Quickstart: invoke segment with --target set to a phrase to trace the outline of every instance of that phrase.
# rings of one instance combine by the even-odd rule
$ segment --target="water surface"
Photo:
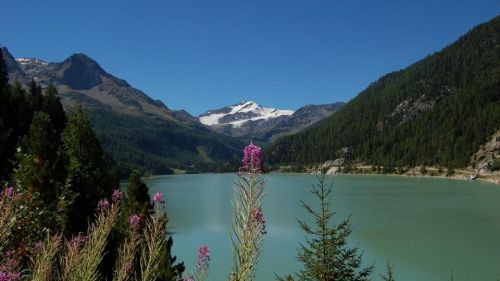
[[[350,243],[359,246],[364,252],[364,261],[368,264],[375,263],[376,268],[372,280],[381,280],[378,275],[385,271],[385,262],[389,259],[394,266],[396,279],[410,281],[437,281],[448,280],[452,269],[456,280],[495,280],[500,277],[500,186],[481,182],[428,178],[418,178],[387,176],[337,176],[328,178],[334,181],[333,208],[337,213],[337,221],[351,215],[353,230]],[[230,239],[234,174],[202,174],[163,176],[146,180],[151,192],[164,191],[174,240],[173,254],[186,263],[188,269],[192,269],[196,259],[197,247],[201,244],[208,244],[212,253],[210,280],[226,280],[232,265],[232,253]],[[310,192],[310,186],[315,183],[315,177],[310,175],[288,175],[270,174],[265,176],[267,180],[267,194],[264,205],[268,233],[265,238],[264,251],[257,273],[257,281],[274,280],[274,274],[282,275],[301,268],[295,257],[297,245],[305,239],[294,218],[307,219],[307,215],[299,204],[300,199],[313,204],[317,202]]]

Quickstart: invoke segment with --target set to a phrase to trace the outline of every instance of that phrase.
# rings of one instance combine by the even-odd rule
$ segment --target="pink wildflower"
[[[127,274],[131,274],[133,271],[133,263],[129,261],[129,263],[128,261],[125,265],[125,267]]]
[[[130,216],[129,219],[129,225],[131,229],[138,229],[139,226],[141,221],[141,217],[138,217],[140,216],[133,214],[135,215]]]
[[[250,213],[249,220],[251,223],[256,225],[260,230],[261,234],[266,234],[267,232],[265,227],[265,223],[264,214],[262,209],[261,207],[253,209]]]
[[[203,245],[199,247],[198,253],[197,266],[200,268],[204,268],[208,269],[208,267],[210,259],[210,251],[207,245]]]
[[[99,200],[99,201],[97,205],[97,211],[104,211],[108,209],[109,209],[110,204],[109,203],[107,199],[106,198]]]
[[[83,245],[86,241],[87,243],[88,238],[87,236],[79,235],[77,235],[72,238],[69,243],[70,243],[71,246],[81,247],[79,246]]]
[[[20,279],[20,273],[18,272],[0,271],[0,281],[16,281]]]
[[[112,202],[114,203],[118,203],[122,200],[123,196],[123,193],[119,190],[114,190],[112,196]]]
[[[161,203],[165,202],[163,200],[163,193],[159,192],[156,192],[153,196],[153,200],[152,198],[153,204]]]
[[[1,196],[4,197],[13,198],[15,194],[15,192],[13,188],[11,187],[7,187],[5,190],[0,193]]]
[[[244,148],[244,157],[242,161],[242,170],[251,172],[255,172],[259,170],[260,168],[261,158],[260,160],[261,154],[261,148],[258,146],[252,143]]]
[[[43,246],[43,242],[39,241],[37,241],[36,243],[35,241],[34,248],[36,252],[40,252],[42,250]]]

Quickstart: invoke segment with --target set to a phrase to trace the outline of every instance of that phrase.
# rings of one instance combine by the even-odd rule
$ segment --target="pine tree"
[[[42,91],[40,86],[39,86],[32,80],[29,84],[28,89],[29,87],[29,96],[30,104],[33,110],[36,111],[40,111],[42,106],[43,100]]]
[[[146,216],[151,207],[149,192],[148,186],[141,180],[141,174],[137,171],[132,171],[130,175],[127,187],[126,194],[126,199],[124,203],[124,209],[123,213],[128,217],[134,214],[136,214],[142,217]]]
[[[137,171],[132,171],[129,178],[124,205],[123,216],[123,223],[128,225],[128,218],[132,215],[136,214],[145,219],[152,208],[148,187],[141,179],[141,174]],[[181,276],[185,269],[183,263],[176,264],[176,257],[171,255],[171,250],[173,245],[173,241],[171,237],[169,237],[165,246],[162,251],[161,255],[162,257],[158,281],[176,281],[178,276]]]
[[[0,47],[0,93],[2,93],[2,90],[6,88],[8,85],[8,76],[6,64],[4,58],[3,51]],[[2,102],[2,101],[0,98],[0,102]],[[1,98],[1,94],[0,97]]]
[[[111,193],[114,188],[118,185],[111,173],[109,166],[105,159],[103,150],[94,132],[87,115],[81,107],[77,107],[69,117],[67,125],[62,134],[63,148],[67,158],[67,162],[68,179],[71,185],[72,191],[78,194],[73,205],[70,208],[68,216],[67,234],[84,231],[87,227],[88,218],[93,214],[98,201],[100,199]]]
[[[4,87],[2,95],[3,102],[1,106],[1,125],[2,127],[0,141],[1,139],[0,152],[0,178],[7,179],[12,172],[15,155],[15,152],[18,146],[19,138],[27,134],[33,117],[33,110],[29,103],[25,92],[20,83],[17,80],[14,85]]]
[[[388,261],[386,265],[387,271],[386,276],[382,275],[381,274],[381,278],[385,281],[393,281],[395,280],[393,276],[393,267],[389,261]]]
[[[344,220],[334,226],[330,226],[335,213],[330,210],[329,196],[333,190],[333,184],[328,186],[325,182],[326,176],[324,170],[317,178],[318,182],[317,186],[313,186],[311,192],[319,199],[320,207],[319,211],[315,210],[309,205],[302,201],[302,205],[311,216],[312,214],[317,228],[313,228],[303,221],[299,221],[300,226],[309,237],[305,244],[301,244],[298,250],[297,258],[305,268],[295,273],[296,280],[304,281],[316,280],[319,281],[362,281],[369,280],[370,275],[373,270],[373,266],[362,268],[362,254],[358,253],[359,249],[356,247],[350,248],[347,244],[347,239],[351,233],[351,227],[349,219]],[[278,280],[295,280],[290,274],[285,278],[278,278]]]
[[[7,128],[4,121],[5,117],[6,104],[8,87],[8,79],[5,62],[3,56],[3,52],[0,48],[0,181],[4,177],[5,167],[7,166],[6,149],[5,143],[8,137],[8,133]]]
[[[59,157],[60,148],[58,145],[59,141],[50,119],[48,114],[44,112],[36,112],[33,119],[29,132],[22,140],[20,149],[17,154],[19,166],[14,175],[14,178],[19,181],[27,188],[31,189],[40,193],[42,199],[48,204],[53,203],[56,199],[58,186],[63,186],[64,177],[57,179],[55,175],[61,173],[56,170]]]
[[[67,119],[66,114],[59,98],[57,90],[53,85],[50,85],[45,89],[41,111],[46,112],[49,116],[56,132],[56,135],[60,136],[66,125]]]

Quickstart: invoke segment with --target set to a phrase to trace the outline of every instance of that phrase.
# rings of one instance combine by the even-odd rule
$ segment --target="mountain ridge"
[[[21,58],[16,61],[7,48],[2,47],[1,51],[6,59],[10,82],[18,81],[25,85],[33,80],[44,87],[50,84],[54,85],[58,91],[65,110],[70,111],[76,105],[82,105],[89,113],[89,117],[104,148],[117,163],[120,174],[125,176],[133,169],[139,169],[146,173],[161,174],[170,173],[174,170],[194,171],[209,171],[221,168],[237,161],[243,145],[239,140],[222,135],[201,124],[186,111],[169,109],[163,102],[153,99],[143,92],[133,87],[124,80],[109,74],[95,61],[84,54],[74,54],[61,62],[46,62],[42,60]]]
[[[293,133],[312,125],[335,113],[340,108],[345,104],[342,102],[337,102],[332,104],[314,105],[310,104],[300,108],[296,111],[271,108],[265,107],[253,101],[244,101],[239,103],[213,110],[209,110],[198,116],[200,122],[212,127],[216,131],[231,136],[255,140],[266,143],[274,141],[281,136]]]

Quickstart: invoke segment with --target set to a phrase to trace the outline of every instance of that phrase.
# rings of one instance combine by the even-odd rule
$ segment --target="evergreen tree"
[[[386,276],[382,275],[381,274],[381,278],[385,281],[393,281],[395,280],[393,276],[393,267],[389,261],[388,261],[386,265],[387,269],[387,274]]]
[[[41,110],[43,99],[41,87],[39,86],[32,80],[28,86],[29,90],[29,96],[30,104],[33,110],[37,111]]]
[[[3,52],[4,51],[0,50],[0,93],[2,93],[2,90],[6,88],[8,85],[8,76],[6,64],[4,58]],[[2,102],[2,101],[0,98],[0,102]],[[1,98],[1,94],[0,97]]]
[[[123,222],[128,228],[128,218],[132,215],[138,215],[143,218],[147,218],[149,213],[152,208],[148,187],[141,179],[141,174],[137,171],[132,171],[129,178],[124,205],[123,216]],[[170,236],[167,241],[166,247],[163,248],[161,255],[162,257],[158,281],[176,281],[178,276],[181,276],[185,269],[183,263],[175,264],[177,258],[170,253],[173,245],[173,240]]]
[[[57,188],[63,185],[64,181],[64,176],[56,177],[62,173],[56,169],[61,167],[57,165],[60,160],[60,152],[59,141],[48,114],[44,112],[36,112],[33,119],[29,132],[22,140],[20,149],[17,154],[17,158],[19,162],[19,167],[14,174],[14,178],[19,181],[27,188],[31,189],[40,193],[42,199],[48,204],[53,203],[58,195]]]
[[[127,187],[126,194],[126,199],[124,203],[124,210],[123,212],[127,218],[132,215],[136,214],[142,217],[146,217],[147,214],[151,207],[149,192],[148,186],[141,180],[141,174],[137,171],[133,171],[130,175]]]
[[[46,112],[49,116],[51,120],[57,136],[60,136],[66,125],[67,119],[66,114],[59,98],[57,90],[53,85],[49,85],[44,92],[43,103],[40,111]]]
[[[347,244],[347,239],[351,233],[351,227],[349,219],[347,219],[334,226],[330,224],[335,213],[330,210],[329,196],[333,190],[333,184],[328,186],[325,182],[326,174],[324,170],[317,178],[318,182],[317,186],[312,186],[312,193],[319,199],[320,207],[319,211],[315,210],[309,205],[302,201],[302,205],[313,217],[317,228],[313,228],[303,221],[299,221],[300,226],[309,237],[305,244],[301,244],[299,248],[297,258],[303,264],[304,268],[295,274],[296,280],[309,281],[362,281],[369,280],[370,275],[373,270],[373,266],[362,268],[362,254],[358,254],[358,247],[349,248]],[[289,275],[285,278],[278,278],[278,280],[295,280],[291,275]]]
[[[15,156],[15,152],[18,146],[20,138],[28,133],[33,115],[33,110],[29,103],[25,92],[20,83],[16,81],[12,87],[7,86],[3,90],[2,97],[1,124],[2,128],[0,140],[1,140],[0,151],[0,178],[7,179],[12,171]]]
[[[87,227],[88,218],[94,213],[98,200],[111,193],[118,184],[112,175],[108,164],[105,160],[103,150],[92,128],[87,115],[81,107],[77,107],[69,117],[67,125],[62,134],[63,148],[67,158],[68,164],[67,163],[68,178],[73,192],[77,194],[74,204],[69,209],[68,217],[67,234],[84,231]]]
[[[0,48],[0,181],[3,178],[7,162],[5,146],[6,141],[8,132],[4,122],[6,105],[6,99],[8,88],[8,79],[5,62],[3,57],[3,53]]]

